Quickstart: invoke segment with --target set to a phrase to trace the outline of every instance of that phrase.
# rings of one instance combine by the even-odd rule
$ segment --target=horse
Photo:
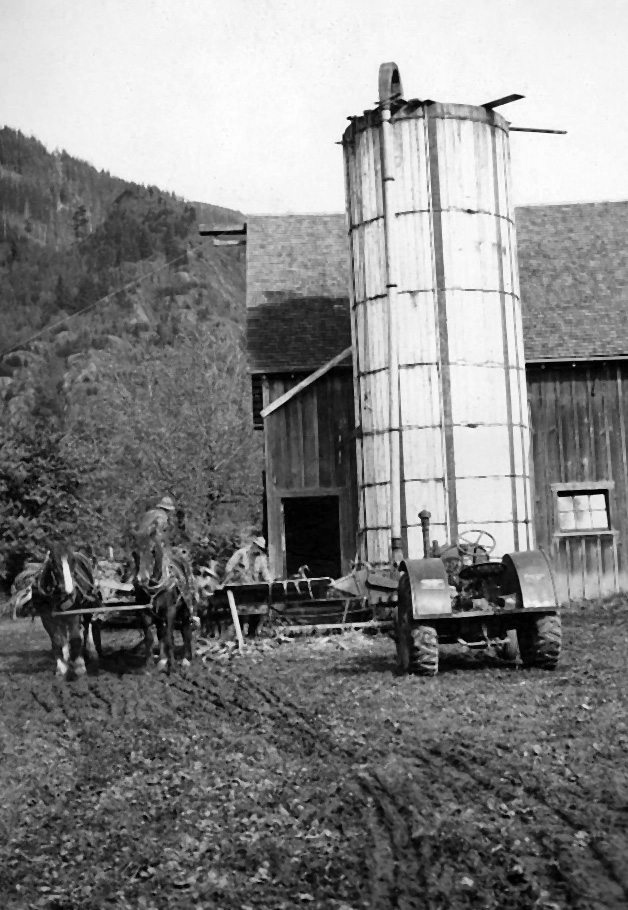
[[[180,624],[184,643],[183,667],[188,667],[193,659],[193,628],[195,621],[194,610],[197,598],[190,566],[182,556],[163,546],[160,540],[153,535],[138,536],[134,553],[135,575],[133,580],[138,601],[150,604],[152,619],[156,625],[159,641],[158,669],[170,672],[174,662],[174,633],[175,623]],[[153,648],[152,635],[150,631],[150,645],[147,640],[146,657]]]
[[[86,672],[85,655],[91,660],[97,661],[102,655],[99,625],[92,626],[92,613],[62,615],[68,611],[90,607],[96,612],[101,604],[101,598],[95,585],[91,562],[83,553],[74,550],[66,543],[56,543],[51,545],[32,587],[32,610],[40,619],[51,640],[53,656],[56,661],[56,675],[65,678],[71,666],[75,676],[80,677]]]

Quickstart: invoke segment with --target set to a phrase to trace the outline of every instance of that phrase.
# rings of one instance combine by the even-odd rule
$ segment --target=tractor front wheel
[[[413,648],[411,658],[411,672],[424,676],[435,676],[438,672],[439,655],[437,630],[433,625],[422,625],[412,629]]]
[[[519,629],[518,635],[521,659],[524,666],[550,670],[554,670],[557,666],[560,655],[562,640],[561,620],[559,615],[546,615],[530,621],[526,627]]]
[[[435,627],[429,624],[415,625],[413,621],[412,594],[409,576],[405,572],[400,579],[398,589],[398,602],[396,614],[395,632],[398,667],[401,673],[411,673],[424,676],[435,676],[438,671],[438,635]]]
[[[413,643],[411,626],[412,612],[412,595],[408,575],[404,573],[400,579],[398,589],[398,603],[396,611],[395,634],[398,670],[402,673],[408,673],[411,669],[411,657],[413,649]]]

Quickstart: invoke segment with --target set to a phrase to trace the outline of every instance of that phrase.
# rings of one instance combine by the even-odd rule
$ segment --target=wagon
[[[269,583],[228,584],[211,594],[207,620],[220,624],[225,621],[233,621],[241,648],[243,643],[240,626],[240,618],[248,624],[249,634],[254,633],[262,619],[269,615],[287,631],[309,631],[320,626],[326,629],[354,627],[369,623],[373,614],[365,596],[342,597],[333,589],[333,580],[329,577],[317,577],[280,580]]]

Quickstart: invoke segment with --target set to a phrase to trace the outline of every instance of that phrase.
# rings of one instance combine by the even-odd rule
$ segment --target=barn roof
[[[628,201],[525,207],[516,209],[516,219],[526,361],[561,359],[582,360],[628,356]]]
[[[247,312],[247,340],[249,368],[253,373],[268,372],[312,371],[330,360],[351,344],[350,312],[348,297],[342,298],[299,298],[252,308]]]
[[[628,201],[519,207],[516,213],[526,361],[583,360],[628,356],[628,255]],[[325,363],[351,343],[348,298],[349,264],[344,214],[307,215],[253,216],[247,221],[247,305],[249,365],[251,372],[309,371]]]
[[[266,304],[305,298],[348,299],[349,258],[345,215],[335,213],[330,214],[299,214],[252,216],[247,219],[247,307],[251,308]]]

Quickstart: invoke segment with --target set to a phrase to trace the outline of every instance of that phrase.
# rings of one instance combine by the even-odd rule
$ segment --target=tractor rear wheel
[[[524,666],[550,670],[554,670],[557,666],[560,655],[562,640],[561,620],[559,615],[547,615],[531,620],[527,626],[518,630],[518,635],[521,659]]]
[[[427,676],[435,676],[438,672],[439,654],[437,629],[431,625],[422,625],[412,629],[412,636],[413,646],[411,654],[410,671],[418,675]]]

